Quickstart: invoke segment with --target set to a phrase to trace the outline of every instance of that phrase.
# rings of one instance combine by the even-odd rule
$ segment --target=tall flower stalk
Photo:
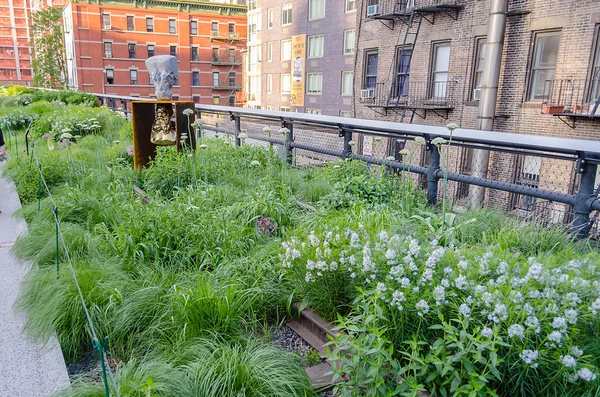
[[[285,173],[286,161],[285,154],[284,157],[282,161],[282,189],[284,185],[285,187]],[[287,136],[290,132],[291,131],[287,128],[283,127],[279,131],[282,135],[284,139],[284,145],[286,144],[286,140]],[[287,151],[285,149],[284,153]]]

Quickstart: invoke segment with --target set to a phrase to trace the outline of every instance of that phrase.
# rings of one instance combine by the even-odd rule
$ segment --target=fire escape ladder
[[[413,10],[410,15],[403,41],[395,61],[395,70],[390,89],[390,93],[387,99],[387,106],[389,106],[392,99],[396,94],[395,105],[398,106],[406,81],[403,77],[401,82],[399,77],[403,67],[410,68],[412,57],[422,23],[423,18],[422,14]],[[413,38],[412,44],[408,44],[408,38],[412,34]]]

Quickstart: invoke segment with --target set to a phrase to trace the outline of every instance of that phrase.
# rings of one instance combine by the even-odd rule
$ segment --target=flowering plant
[[[382,326],[396,351],[411,351],[419,357],[395,356],[405,366],[414,365],[425,357],[447,357],[455,344],[442,338],[447,353],[436,352],[438,346],[430,344],[443,334],[444,327],[454,327],[459,334],[465,332],[474,338],[470,343],[480,344],[487,340],[495,344],[485,348],[489,359],[494,355],[495,364],[478,367],[491,390],[502,391],[501,395],[516,395],[525,382],[534,395],[548,395],[547,384],[521,375],[543,372],[545,377],[555,379],[554,386],[579,390],[582,396],[598,373],[591,351],[586,349],[590,339],[595,337],[600,309],[600,281],[594,260],[565,260],[564,256],[544,259],[524,256],[498,247],[470,247],[466,250],[451,246],[440,246],[438,241],[421,241],[408,234],[392,234],[384,229],[375,235],[359,226],[358,230],[334,228],[312,233],[304,237],[294,237],[282,244],[281,265],[284,273],[304,295],[305,302],[331,318],[345,311],[355,297],[359,305],[363,298],[356,293],[356,286],[377,295],[379,308],[387,319]],[[444,382],[444,377],[430,379],[424,374],[414,381],[423,382],[428,390],[439,390]],[[469,382],[465,378],[458,378],[453,391]],[[411,340],[426,344],[410,347],[405,343]],[[486,375],[497,372],[504,375],[500,378]]]
[[[265,216],[260,218],[256,222],[255,229],[259,234],[268,235],[272,235],[276,233],[277,227],[277,223],[274,219]]]

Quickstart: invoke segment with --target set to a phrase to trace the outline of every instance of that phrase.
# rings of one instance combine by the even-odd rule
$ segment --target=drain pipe
[[[503,48],[507,20],[508,0],[491,0],[491,3],[484,64],[482,75],[481,90],[478,113],[478,130],[493,131],[499,83]],[[471,168],[473,177],[487,178],[489,163],[489,151],[474,148]],[[476,209],[482,207],[485,197],[485,187],[471,185],[470,190],[470,209]]]

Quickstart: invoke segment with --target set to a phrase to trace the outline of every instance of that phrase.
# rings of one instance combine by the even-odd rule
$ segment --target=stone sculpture
[[[155,92],[158,101],[170,101],[172,98],[172,88],[178,78],[178,67],[177,60],[174,56],[166,55],[161,55],[148,58],[145,63],[149,73],[151,82],[155,85]],[[155,119],[152,127],[151,138],[151,142],[157,145],[164,146],[176,144],[176,133],[173,107],[171,103],[159,103],[156,107]]]

